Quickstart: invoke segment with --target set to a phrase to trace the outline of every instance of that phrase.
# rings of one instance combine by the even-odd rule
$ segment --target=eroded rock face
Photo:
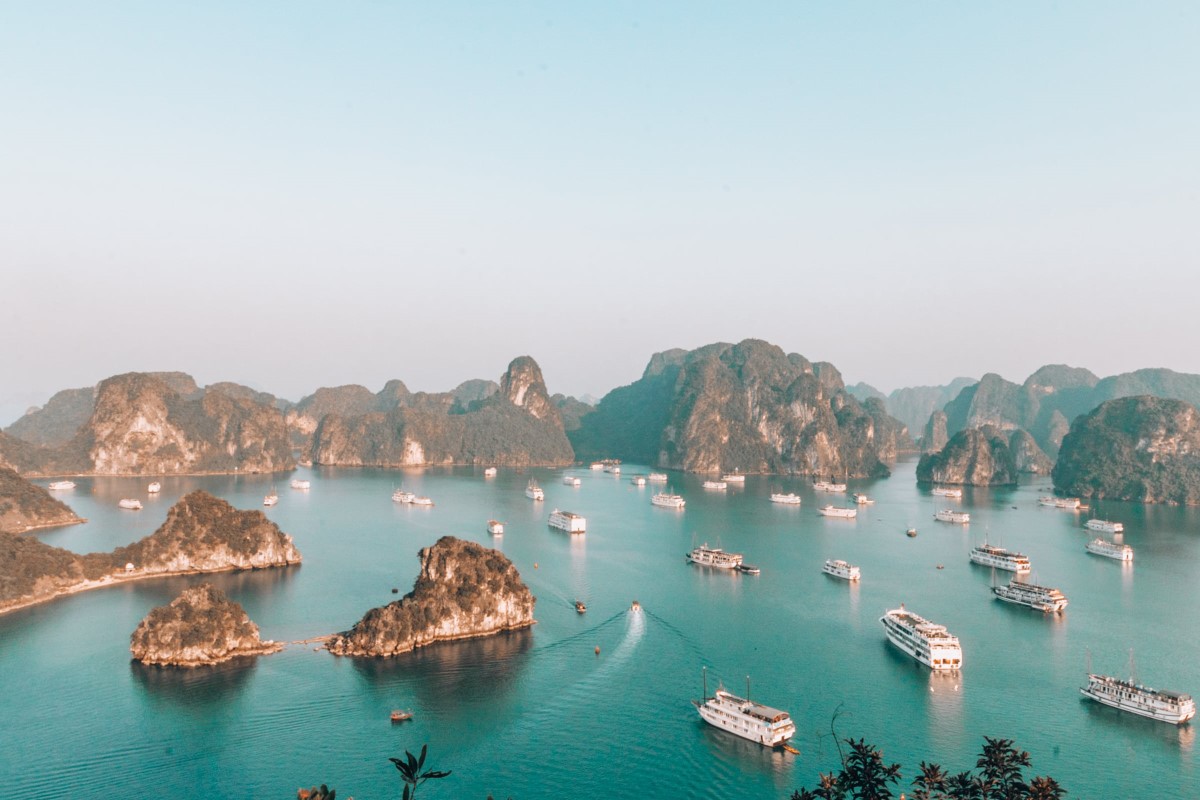
[[[1016,483],[1018,470],[1013,454],[1008,445],[1008,434],[992,426],[981,428],[970,428],[955,434],[940,452],[922,455],[916,471],[918,481],[951,484],[961,484],[977,486],[1007,485]]]
[[[20,533],[31,530],[83,522],[68,506],[55,498],[46,490],[20,477],[14,470],[0,467],[0,533]]]
[[[1056,490],[1075,496],[1157,503],[1200,505],[1200,413],[1191,403],[1146,396],[1109,400],[1088,414],[1075,420],[1065,438],[1052,474]]]
[[[500,392],[512,405],[523,409],[534,417],[562,427],[561,419],[547,392],[540,368],[531,357],[522,356],[512,360],[500,382]]]
[[[221,591],[206,583],[186,590],[168,605],[155,608],[143,619],[131,636],[131,652],[135,660],[152,665],[194,667],[216,664],[236,657],[271,653],[282,649],[282,644],[261,640],[258,629],[239,604],[227,598]]]
[[[922,440],[922,451],[926,453],[935,453],[940,451],[945,447],[949,440],[947,428],[947,417],[944,411],[936,410],[929,417]]]
[[[420,551],[421,569],[412,591],[399,601],[371,610],[350,630],[336,635],[329,640],[326,648],[338,655],[361,656],[393,656],[434,642],[485,636],[532,625],[535,599],[508,558],[502,553],[447,535],[433,545]]]

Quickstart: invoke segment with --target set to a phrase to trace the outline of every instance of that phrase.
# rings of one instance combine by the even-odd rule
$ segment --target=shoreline
[[[37,531],[60,527],[66,527],[71,525],[82,524],[88,522],[88,518],[77,517],[76,519],[63,522],[46,523],[38,525],[28,526],[24,529],[19,531],[0,531],[0,533],[9,533],[18,536]]]

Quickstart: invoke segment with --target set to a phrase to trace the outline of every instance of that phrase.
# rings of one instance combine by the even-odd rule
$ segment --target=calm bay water
[[[655,508],[629,478],[576,469],[582,487],[562,486],[560,470],[513,471],[485,480],[480,470],[300,470],[313,489],[298,493],[279,481],[280,503],[266,513],[294,537],[306,560],[300,568],[150,581],[86,593],[0,617],[0,783],[32,798],[92,798],[114,788],[131,797],[293,797],[297,787],[324,782],[360,800],[399,796],[399,783],[388,757],[429,744],[431,764],[454,775],[423,787],[422,797],[783,797],[837,764],[829,724],[836,709],[838,734],[868,739],[905,766],[905,789],[921,759],[937,760],[954,772],[972,766],[984,734],[1012,738],[1032,755],[1036,774],[1053,774],[1074,796],[1200,796],[1193,730],[1135,718],[1080,699],[1089,649],[1095,671],[1125,675],[1131,647],[1142,682],[1200,695],[1200,646],[1192,613],[1200,604],[1200,510],[1103,503],[1098,515],[1123,522],[1137,558],[1131,567],[1084,553],[1083,516],[1037,506],[1047,478],[1014,489],[966,490],[962,501],[932,497],[913,483],[914,462],[904,462],[889,480],[850,483],[878,500],[855,520],[825,519],[815,512],[830,496],[814,495],[804,479],[748,478],[744,488],[706,492],[697,477],[672,474],[672,486],[689,500],[685,512]],[[409,590],[418,569],[417,550],[447,533],[493,545],[484,528],[489,517],[504,520],[507,534],[494,543],[512,559],[538,599],[532,631],[431,647],[394,659],[352,660],[300,645],[258,660],[195,671],[146,669],[129,662],[128,636],[147,612],[192,584],[210,580],[243,605],[268,639],[295,640],[347,629],[368,609]],[[85,479],[64,499],[90,523],[41,533],[42,540],[77,551],[109,550],[153,532],[179,495],[202,487],[242,508],[259,508],[271,477],[165,478],[161,495],[146,500],[144,479]],[[797,724],[799,756],[771,752],[703,725],[688,701],[701,695],[700,667],[738,693],[751,675],[753,698],[789,710]],[[1057,619],[991,599],[991,571],[968,563],[968,551],[985,538],[1031,556],[1037,581],[1064,589],[1071,606]],[[956,677],[933,675],[886,644],[878,616],[901,602],[961,637],[966,664]],[[741,552],[764,571],[757,577],[710,572],[684,563],[684,552],[705,541]],[[569,537],[545,527],[555,506],[587,515],[587,536]],[[863,568],[860,587],[833,580],[819,571],[826,558],[843,558]],[[435,500],[432,510],[395,505],[389,494],[398,482]],[[970,527],[934,523],[933,510],[951,506],[972,512]],[[768,494],[782,489],[803,495],[800,508],[770,504]],[[535,504],[522,495],[530,474],[542,482],[547,502]],[[393,727],[386,715],[393,706],[413,709],[415,720]],[[121,496],[143,497],[144,512],[118,511]],[[627,611],[636,598],[646,612]]]

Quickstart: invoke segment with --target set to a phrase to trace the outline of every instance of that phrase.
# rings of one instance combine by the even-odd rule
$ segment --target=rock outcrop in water
[[[436,642],[484,636],[532,626],[535,599],[508,558],[498,551],[446,535],[433,545],[420,551],[421,569],[412,591],[399,601],[370,610],[351,630],[332,636],[326,647],[339,656],[393,656]]]
[[[811,361],[762,341],[747,340],[735,345],[719,343],[688,352],[678,350],[654,355],[640,381],[609,393],[570,436],[581,458],[613,457],[695,472],[714,472],[736,469],[746,473],[790,473],[810,475],[884,476],[889,472],[886,464],[899,450],[913,447],[904,426],[889,416],[876,398],[862,404],[846,391],[840,374],[831,364]]]
[[[1015,484],[1017,480],[1017,468],[1005,434],[995,427],[989,426],[982,428],[972,428],[956,433],[939,453],[922,455],[916,471],[918,481],[951,484],[982,486]]]
[[[206,583],[186,590],[168,605],[155,608],[143,619],[131,636],[130,649],[134,659],[148,665],[195,667],[220,663],[236,657],[273,653],[283,648],[282,644],[260,638],[259,629],[250,619],[242,607],[210,584]]]
[[[376,411],[347,416],[332,411],[323,415],[315,432],[310,456],[314,463],[337,466],[406,466],[471,464],[521,466],[566,466],[575,458],[556,405],[551,402],[537,364],[529,357],[520,357],[510,364],[496,392],[485,382],[469,382],[450,394],[409,396],[386,412]]]
[[[55,498],[43,488],[27,481],[11,469],[0,467],[0,533],[19,533],[36,529],[79,523],[86,521],[77,515],[65,504]]]
[[[1056,490],[1073,496],[1141,502],[1200,505],[1200,413],[1194,405],[1183,401],[1141,396],[1110,400],[1074,422],[1065,438],[1052,474]]]
[[[197,490],[180,499],[170,510],[164,524],[150,536],[109,553],[78,554],[46,544],[36,538],[0,535],[0,612],[50,599],[54,597],[123,581],[170,575],[278,567],[300,563],[302,557],[290,538],[259,511],[241,511],[205,492]]]

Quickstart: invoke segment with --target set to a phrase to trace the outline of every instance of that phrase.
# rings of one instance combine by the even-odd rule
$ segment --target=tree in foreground
[[[404,785],[402,796],[402,800],[413,800],[416,796],[418,787],[428,780],[444,778],[450,775],[450,771],[427,770],[422,772],[427,753],[427,745],[423,745],[419,757],[415,757],[409,751],[405,750],[405,759],[389,758],[399,772]]]

